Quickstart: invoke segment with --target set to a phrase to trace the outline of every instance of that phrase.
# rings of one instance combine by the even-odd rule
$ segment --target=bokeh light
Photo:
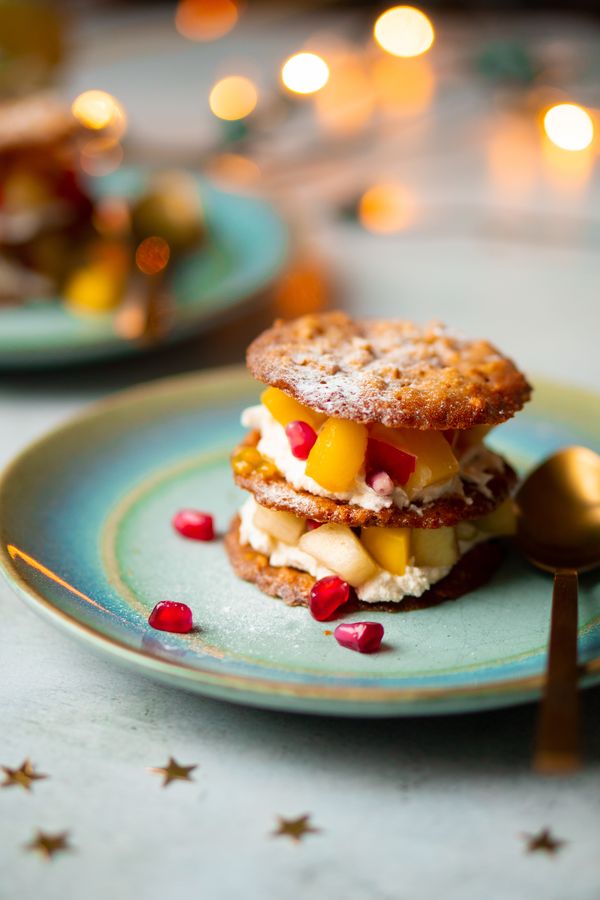
[[[392,234],[406,229],[415,222],[416,212],[416,204],[414,196],[405,186],[395,182],[376,184],[364,192],[359,202],[358,216],[361,223],[366,230],[378,234]]]
[[[586,110],[576,104],[562,103],[549,108],[544,117],[544,129],[551,142],[561,149],[571,151],[582,151],[591,145],[594,137],[594,127],[592,119]]]
[[[206,169],[212,178],[226,184],[234,184],[238,186],[248,186],[253,185],[261,178],[261,170],[257,163],[252,159],[243,155],[234,153],[223,153],[213,156],[206,164]]]
[[[92,176],[103,176],[115,171],[121,165],[124,155],[121,145],[110,139],[97,138],[87,141],[80,151],[80,166],[85,173]]]
[[[89,90],[81,94],[73,101],[71,109],[74,116],[84,127],[95,131],[110,130],[116,140],[124,133],[126,127],[126,117],[124,109],[117,99],[109,93],[99,90]]]
[[[226,121],[235,121],[247,117],[256,107],[258,100],[258,92],[253,82],[244,76],[232,75],[222,79],[213,86],[209,96],[209,106],[214,115]]]
[[[156,275],[166,267],[169,261],[170,255],[169,243],[161,237],[157,236],[151,236],[143,240],[137,247],[135,257],[136,264],[141,271],[147,275]]]
[[[205,42],[213,41],[225,35],[236,25],[239,15],[238,5],[232,0],[180,0],[177,6],[175,16],[175,25],[178,32],[183,36],[191,40]]]
[[[488,167],[493,185],[503,197],[510,196],[515,199],[524,195],[533,188],[539,174],[540,164],[539,133],[535,122],[531,117],[510,113],[496,116],[486,137],[486,154]]]
[[[324,87],[329,78],[329,67],[323,58],[315,53],[307,52],[302,52],[289,57],[282,67],[281,78],[284,85],[290,92],[306,95],[315,93]]]
[[[131,220],[129,206],[126,199],[119,197],[98,198],[95,205],[92,219],[94,227],[100,235],[108,237],[119,237],[127,234],[130,230]]]
[[[419,58],[399,58],[385,55],[375,60],[372,71],[373,82],[380,107],[386,112],[395,115],[413,115],[425,111],[431,104],[435,92],[436,82],[434,70],[427,59]]]
[[[374,35],[377,42],[383,49],[394,56],[403,57],[414,57],[426,52],[433,44],[435,37],[433,25],[427,16],[417,8],[409,6],[397,6],[386,11],[378,18],[374,26]]]
[[[331,67],[328,83],[314,96],[315,108],[318,120],[324,131],[336,137],[347,137],[361,133],[371,120],[375,104],[373,86],[361,58],[355,53],[339,53]]]

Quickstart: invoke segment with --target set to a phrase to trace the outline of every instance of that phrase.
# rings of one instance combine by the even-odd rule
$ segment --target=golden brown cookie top
[[[247,354],[248,367],[256,379],[283,390],[307,406],[332,416],[364,423],[379,422],[391,427],[412,427],[422,429],[468,428],[478,424],[496,424],[511,418],[530,397],[531,389],[524,376],[512,362],[486,341],[464,339],[440,324],[420,326],[401,320],[353,320],[341,311],[303,316],[291,321],[278,321],[251,344]]]

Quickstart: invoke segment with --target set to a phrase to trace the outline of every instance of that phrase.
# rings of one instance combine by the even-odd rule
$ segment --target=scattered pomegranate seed
[[[296,458],[303,460],[307,459],[312,448],[317,439],[317,435],[314,429],[308,423],[298,420],[289,423],[285,428],[285,432],[289,442],[292,455]]]
[[[192,539],[202,541],[211,541],[215,538],[214,529],[214,524],[212,515],[191,509],[185,509],[176,513],[172,521],[173,527],[183,536]]]
[[[359,622],[355,623],[343,623],[336,627],[334,631],[334,637],[341,646],[362,653],[370,653],[377,652],[380,648],[384,633],[384,628],[380,623],[372,622]]]
[[[388,473],[384,471],[376,471],[368,474],[366,480],[367,485],[373,489],[379,496],[391,496],[394,490],[394,484]]]
[[[309,531],[315,530],[317,528],[321,527],[322,523],[317,521],[313,519],[307,519],[306,522],[306,530]]]
[[[333,575],[322,578],[313,585],[310,596],[309,608],[313,617],[319,621],[324,621],[329,619],[339,607],[347,603],[350,595],[350,588],[347,582],[337,576]]]
[[[187,633],[192,629],[193,625],[192,612],[189,606],[183,603],[165,600],[157,603],[150,614],[148,621],[153,628],[163,631],[177,633]]]

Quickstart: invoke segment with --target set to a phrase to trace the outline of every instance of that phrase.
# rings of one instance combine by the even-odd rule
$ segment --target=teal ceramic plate
[[[205,180],[198,180],[205,211],[209,238],[204,246],[176,266],[171,288],[174,304],[172,328],[165,340],[171,342],[206,329],[236,310],[275,278],[284,264],[288,252],[289,236],[286,226],[273,208],[259,198],[219,190]],[[43,367],[111,358],[148,349],[147,345],[127,340],[116,333],[114,313],[95,316],[75,315],[57,300],[32,301],[23,306],[0,309],[0,369]],[[92,187],[97,196],[135,196],[141,192],[147,175],[143,171],[129,168],[93,181]]]
[[[172,513],[187,505],[214,512],[221,534],[244,496],[232,485],[227,456],[240,435],[239,414],[257,395],[257,387],[239,369],[231,369],[169,380],[125,392],[52,433],[23,452],[7,470],[0,485],[0,562],[10,583],[34,608],[93,648],[156,679],[206,695],[265,707],[339,715],[403,715],[470,711],[519,703],[537,697],[544,667],[552,581],[511,554],[489,585],[458,600],[430,609],[403,614],[373,613],[368,616],[385,624],[385,652],[361,656],[338,646],[325,623],[315,622],[304,608],[289,608],[232,575],[221,541],[203,545],[180,538],[170,527]],[[495,444],[523,470],[562,445],[577,442],[599,449],[598,397],[555,385],[537,384],[536,400],[511,422],[496,430]],[[600,680],[600,584],[590,576],[582,580],[580,606],[580,659],[585,666],[584,685]],[[151,630],[146,617],[157,601],[166,598],[183,601],[193,608],[197,631],[184,637]]]

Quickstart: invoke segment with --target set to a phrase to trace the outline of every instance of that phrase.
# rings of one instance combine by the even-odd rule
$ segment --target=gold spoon
[[[577,616],[578,574],[600,565],[600,456],[585,447],[569,447],[558,452],[533,471],[517,493],[517,542],[527,558],[540,568],[554,573],[554,584],[546,682],[541,705],[534,756],[534,769],[546,773],[563,773],[576,770],[581,764],[578,685],[577,646],[578,621]]]

